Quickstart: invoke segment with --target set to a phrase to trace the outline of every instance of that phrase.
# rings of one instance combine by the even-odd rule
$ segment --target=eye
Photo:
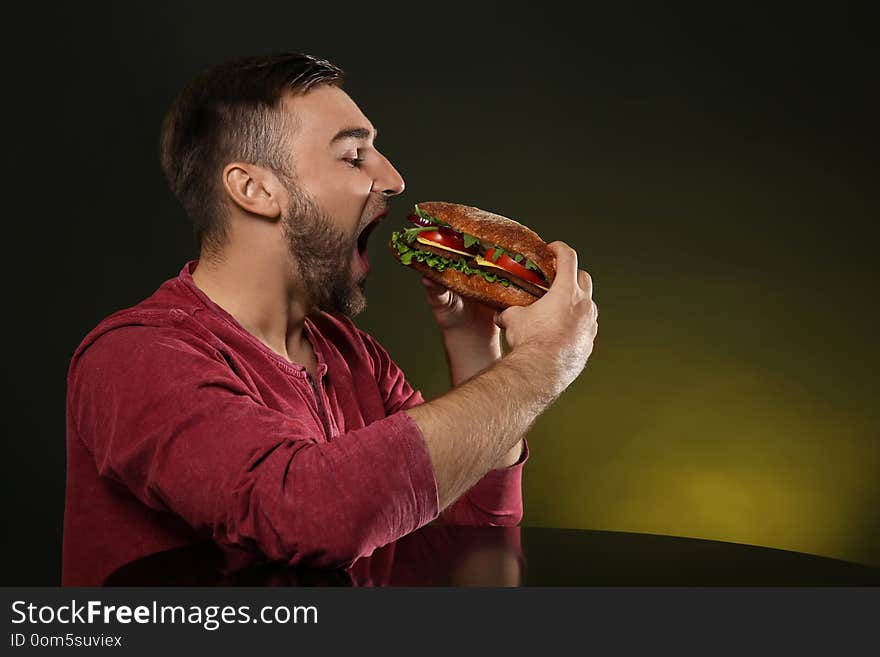
[[[342,158],[350,167],[355,168],[360,168],[365,160],[360,156],[360,152],[358,152],[358,156],[353,158]]]

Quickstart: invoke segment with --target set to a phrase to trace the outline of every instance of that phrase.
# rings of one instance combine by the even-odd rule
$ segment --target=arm
[[[502,355],[501,331],[494,321],[494,313],[491,309],[458,296],[424,277],[428,301],[440,329],[453,389],[491,367]],[[443,510],[438,521],[447,524],[470,525],[514,526],[521,522],[523,515],[522,482],[523,465],[528,457],[528,448],[524,437],[496,463],[490,471],[462,496]]]
[[[437,483],[440,508],[444,509],[468,491],[521,442],[521,438],[541,412],[545,410],[558,394],[535,383],[539,373],[536,365],[541,359],[541,353],[524,349],[517,353],[511,353],[495,363],[492,367],[438,398],[405,411],[422,430],[433,466]]]
[[[444,509],[437,523],[461,525],[515,526],[521,522],[523,513],[521,478],[523,465],[528,457],[528,446],[523,439],[521,451],[517,445],[513,463],[498,464],[483,477],[464,495]],[[372,336],[355,328],[352,323],[352,329],[357,331],[372,361],[378,388],[384,400],[386,415],[413,408],[425,403],[423,397],[409,385],[403,372],[391,358],[387,351]],[[447,344],[447,352],[451,358],[450,367],[454,382],[461,382],[487,368],[496,360],[499,354],[495,353],[495,358],[489,358],[492,349],[469,352],[464,344]],[[500,350],[499,331],[492,323],[495,346]],[[475,368],[468,371],[467,367]]]
[[[467,491],[511,451],[534,421],[582,371],[590,354],[597,327],[597,309],[591,298],[592,281],[586,272],[577,269],[577,254],[561,242],[554,242],[550,246],[557,261],[557,275],[548,293],[527,307],[512,307],[493,317],[494,323],[505,329],[510,352],[486,370],[436,399],[406,411],[421,429],[431,458],[437,482],[440,508],[444,509]],[[455,303],[456,294],[446,302]]]
[[[444,331],[443,340],[452,386],[455,387],[489,368],[493,363],[501,359],[502,354],[500,334],[500,330],[494,323],[490,326],[492,330],[488,337],[457,333],[453,331]],[[494,465],[494,469],[502,469],[511,466],[519,461],[522,455],[524,444],[522,438]]]

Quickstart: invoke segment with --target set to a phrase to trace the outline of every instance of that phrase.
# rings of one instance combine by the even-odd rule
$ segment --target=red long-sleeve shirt
[[[317,381],[313,381],[303,366],[289,362],[255,338],[196,286],[191,276],[198,261],[191,261],[146,300],[108,317],[86,336],[72,357],[68,378],[67,413],[67,471],[62,584],[97,585],[118,566],[145,555],[210,537],[236,559],[277,560],[316,567],[343,567],[439,517],[436,482],[421,430],[403,410],[424,403],[380,344],[345,317],[322,313],[306,318],[304,329],[317,358]],[[441,519],[452,524],[517,525],[522,518],[521,471],[528,454],[527,446],[517,465],[490,472],[464,496],[444,511]]]

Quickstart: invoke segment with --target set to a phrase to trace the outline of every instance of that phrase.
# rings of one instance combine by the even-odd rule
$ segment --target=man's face
[[[305,94],[286,99],[284,109],[293,115],[296,127],[289,139],[293,155],[292,178],[286,181],[291,203],[282,217],[282,227],[296,268],[314,304],[325,310],[353,316],[367,307],[363,287],[370,268],[367,259],[367,240],[376,223],[387,211],[389,198],[404,191],[404,181],[394,167],[375,147],[375,129],[348,95],[337,87],[321,86]]]

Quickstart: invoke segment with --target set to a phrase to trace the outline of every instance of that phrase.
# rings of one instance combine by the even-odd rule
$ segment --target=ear
[[[225,165],[222,174],[222,182],[227,195],[233,203],[246,212],[271,219],[277,218],[281,213],[281,205],[283,189],[275,175],[270,171],[262,167],[248,163],[236,162]]]

